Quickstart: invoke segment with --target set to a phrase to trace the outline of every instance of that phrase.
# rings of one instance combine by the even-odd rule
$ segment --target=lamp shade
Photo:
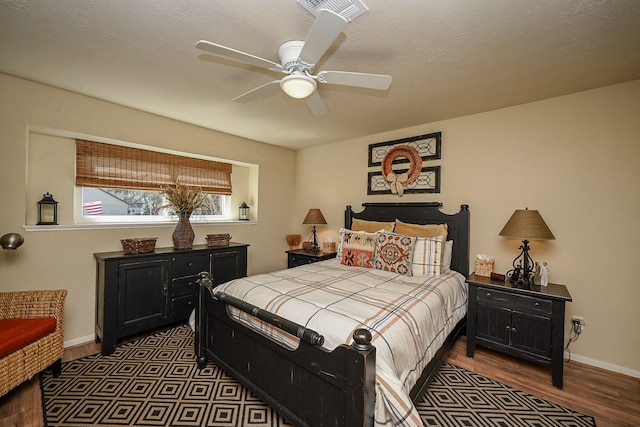
[[[499,236],[529,240],[554,240],[555,237],[537,210],[526,210],[516,210],[500,232]]]
[[[317,85],[314,79],[301,73],[293,73],[281,79],[280,84],[281,87],[288,96],[299,99],[305,98],[315,91]]]
[[[303,224],[327,224],[327,223],[320,209],[315,208],[311,208],[308,212],[304,220],[303,219]]]

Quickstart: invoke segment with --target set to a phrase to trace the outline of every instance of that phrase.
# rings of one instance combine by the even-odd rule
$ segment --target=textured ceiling
[[[304,39],[316,19],[294,0],[235,1],[192,0],[188,1],[164,0],[0,0],[0,72],[58,87],[212,129],[276,145],[298,149],[529,102],[628,81],[640,78],[640,2],[636,0],[401,0],[362,0],[370,10],[350,23],[315,68],[392,75],[392,85],[386,92],[321,84],[320,91],[330,113],[315,118],[304,101],[292,99],[278,91],[246,104],[233,102],[233,98],[267,82],[281,78],[278,74],[210,55],[195,48],[195,43],[202,38],[278,62],[276,49],[284,40]]]

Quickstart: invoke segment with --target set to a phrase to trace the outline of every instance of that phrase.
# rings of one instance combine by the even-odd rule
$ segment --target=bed
[[[440,203],[364,203],[362,211],[356,212],[348,205],[345,211],[345,230],[350,230],[354,221],[377,222],[401,221],[410,224],[447,224],[447,240],[453,241],[450,271],[431,277],[412,276],[382,269],[345,265],[341,259],[329,260],[272,273],[235,280],[214,288],[205,272],[201,277],[199,302],[196,314],[196,354],[198,366],[202,369],[211,359],[296,426],[335,426],[422,425],[412,402],[420,397],[442,363],[455,339],[464,329],[466,317],[466,285],[464,281],[469,269],[469,208],[464,204],[456,214],[442,213]],[[398,296],[391,306],[382,306],[378,300],[388,298],[379,293],[388,288]],[[357,307],[343,305],[347,293],[353,293],[363,304]],[[446,308],[434,308],[417,294],[431,294],[429,301],[444,300]],[[395,328],[405,324],[412,328],[408,336],[396,334]],[[319,294],[323,301],[303,302],[303,294]],[[436,332],[427,339],[421,328],[426,322]],[[404,305],[420,311],[397,314]],[[267,302],[259,302],[259,294],[266,296]],[[383,313],[383,317],[372,317],[372,312]],[[336,299],[326,300],[328,294]]]

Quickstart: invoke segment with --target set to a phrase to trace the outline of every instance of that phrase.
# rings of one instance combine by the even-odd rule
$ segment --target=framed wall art
[[[371,167],[381,165],[389,150],[397,146],[406,145],[415,149],[418,153],[423,161],[434,160],[441,159],[441,132],[437,132],[424,135],[417,136],[390,141],[372,144],[369,145],[368,166]],[[408,159],[397,158],[393,163],[409,163]]]
[[[403,187],[402,193],[440,193],[441,167],[439,166],[422,167],[416,179],[412,182]],[[391,183],[383,176],[381,171],[368,172],[368,195],[385,194],[394,194],[399,193],[396,186],[396,191],[392,191]],[[409,169],[399,169],[395,172],[398,174],[407,173]]]
[[[368,173],[368,195],[381,194],[394,194],[401,196],[405,193],[440,193],[441,166],[424,166],[422,162],[441,159],[441,132],[411,137],[369,145],[368,167],[380,167]]]

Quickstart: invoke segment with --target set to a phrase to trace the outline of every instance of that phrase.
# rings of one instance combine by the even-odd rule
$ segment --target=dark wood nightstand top
[[[486,287],[508,291],[515,293],[532,296],[540,298],[553,299],[567,301],[572,301],[572,298],[566,286],[560,284],[550,283],[545,287],[537,285],[526,286],[522,284],[514,283],[508,280],[503,282],[490,279],[489,277],[479,276],[472,274],[467,278],[467,282]]]
[[[287,250],[285,253],[290,254],[312,258],[317,261],[325,260],[335,258],[337,254],[336,252],[328,253],[321,251],[316,251],[301,249],[297,249],[293,250]]]

